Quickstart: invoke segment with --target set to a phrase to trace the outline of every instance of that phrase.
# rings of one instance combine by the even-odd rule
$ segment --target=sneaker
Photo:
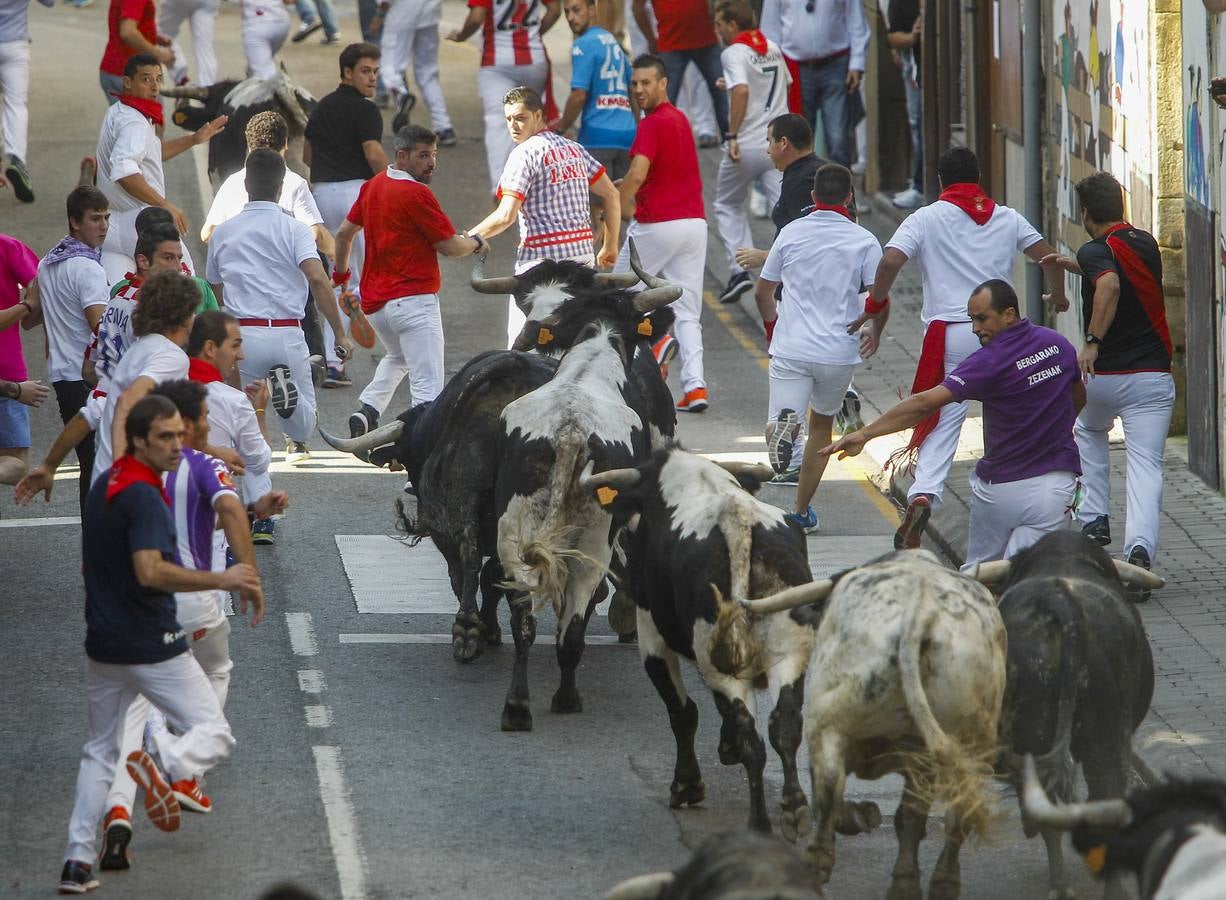
[[[314,387],[319,388],[326,377],[327,369],[323,356],[318,354],[313,354],[308,357],[308,361],[311,368],[312,380]]]
[[[86,156],[82,158],[80,165],[78,186],[95,186],[96,182],[97,165],[96,160],[93,156]]]
[[[742,271],[731,276],[726,286],[719,296],[720,304],[730,304],[738,302],[742,295],[752,290],[754,286],[752,279],[748,272]]]
[[[893,195],[891,202],[897,208],[911,210],[918,208],[925,205],[925,197],[923,193],[913,187]]]
[[[903,519],[894,537],[894,546],[896,550],[907,549],[915,549],[920,547],[924,528],[931,514],[931,508],[932,498],[926,494],[918,494],[909,504]]]
[[[1082,534],[1094,540],[1102,546],[1108,546],[1111,542],[1111,537],[1109,525],[1109,517],[1106,515],[1102,515],[1095,518],[1083,526],[1082,530]]]
[[[177,830],[180,824],[180,809],[179,802],[171,787],[163,777],[152,757],[145,750],[137,750],[128,755],[126,762],[127,771],[136,783],[143,789],[145,810],[152,823],[161,830],[171,832]]]
[[[373,101],[378,108],[383,109],[389,108],[390,104],[390,94],[380,86],[376,91]]]
[[[850,165],[849,169],[853,175],[861,175],[865,174],[867,166],[867,160],[863,159],[858,159]]]
[[[800,428],[799,420],[795,411],[789,408],[780,410],[774,422],[769,423],[767,439],[768,458],[771,466],[777,474],[787,471],[791,464],[795,440]]]
[[[285,459],[286,463],[292,465],[300,465],[310,459],[310,452],[305,442],[291,440],[287,438]]]
[[[264,545],[272,545],[276,542],[274,536],[275,530],[275,523],[273,519],[269,518],[256,519],[252,524],[251,539],[253,544]]]
[[[1127,563],[1149,570],[1153,567],[1148,551],[1143,546],[1137,545],[1127,557]],[[1139,587],[1128,587],[1127,593],[1130,600],[1134,603],[1144,603],[1150,599],[1151,593],[1150,589]]]
[[[373,349],[376,342],[376,335],[369,321],[361,309],[361,302],[359,297],[351,291],[345,290],[340,295],[338,303],[342,311],[349,319],[349,333],[351,337],[358,345],[367,349]]]
[[[99,859],[99,870],[109,871],[128,870],[130,866],[127,850],[133,831],[129,811],[121,806],[115,806],[108,811],[103,822],[103,839]]]
[[[755,218],[762,219],[768,218],[770,214],[770,206],[767,198],[764,192],[756,186],[752,189],[750,196],[750,212]]]
[[[853,390],[847,390],[842,405],[835,417],[835,428],[840,434],[845,435],[865,427],[861,412],[861,402],[857,393]]]
[[[785,471],[773,476],[767,483],[781,485],[797,485],[799,481],[800,465],[788,467]]]
[[[332,35],[326,36],[320,40],[320,44],[324,46],[330,46],[339,45],[342,41],[342,34],[338,31]]]
[[[367,404],[363,403],[359,410],[350,415],[348,422],[351,438],[356,438],[367,433],[378,426],[379,414],[375,409]]]
[[[676,405],[676,409],[683,412],[700,413],[704,412],[708,407],[708,398],[707,391],[704,387],[700,387],[687,391],[681,401]]]
[[[212,806],[210,798],[204,794],[199,778],[194,778],[181,780],[172,783],[171,788],[182,809],[187,811],[204,814],[210,813]]]
[[[18,200],[24,203],[33,203],[35,198],[29,173],[23,161],[18,157],[10,156],[8,165],[5,170],[5,175],[12,187],[14,194]]]
[[[269,369],[268,378],[271,405],[280,417],[284,419],[290,419],[297,408],[299,397],[298,389],[293,380],[291,371],[288,365],[279,364]]]
[[[785,518],[789,523],[794,525],[801,529],[804,534],[811,534],[817,532],[819,528],[819,519],[813,507],[809,506],[806,512],[803,516],[794,512],[785,514]]]
[[[670,335],[667,334],[652,346],[652,352],[658,366],[663,370],[667,367],[669,363],[677,354],[679,350],[679,343]]]
[[[322,387],[331,389],[351,386],[352,382],[345,372],[342,366],[328,366],[326,375],[322,383]]]
[[[395,104],[395,112],[391,125],[393,136],[410,123],[410,114],[416,104],[416,97],[411,91],[396,95]]]
[[[306,38],[320,30],[323,26],[322,21],[318,20],[309,23],[305,22],[300,25],[297,31],[291,40],[294,43],[299,43],[305,40]]]
[[[437,131],[438,144],[443,147],[451,147],[457,145],[457,137],[454,128],[448,128]]]
[[[91,865],[74,860],[67,860],[64,864],[58,889],[59,894],[83,894],[100,886],[100,882],[93,874],[93,870]]]

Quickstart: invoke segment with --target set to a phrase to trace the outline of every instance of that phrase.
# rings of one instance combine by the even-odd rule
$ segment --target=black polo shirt
[[[310,116],[304,134],[311,146],[310,182],[315,183],[337,182],[370,179],[374,173],[366,159],[362,146],[365,141],[382,141],[383,121],[379,109],[353,86],[341,84],[336,90],[322,98]]]
[[[83,568],[86,593],[86,652],[91,659],[102,663],[124,665],[158,663],[187,651],[186,636],[178,624],[175,600],[171,593],[141,586],[136,578],[131,554],[139,550],[157,550],[166,559],[173,559],[175,533],[170,511],[159,489],[144,483],[132,484],[107,502],[108,473],[97,479],[89,492],[83,512],[82,539]]]
[[[776,235],[786,225],[804,215],[806,210],[814,205],[811,197],[816,171],[830,161],[811,154],[792,161],[783,172],[779,199],[772,211],[771,218],[776,227]]]
[[[1149,233],[1124,223],[1105,234],[1084,244],[1077,252],[1077,261],[1082,271],[1083,320],[1088,331],[1092,315],[1095,284],[1102,275],[1112,271],[1119,277],[1120,293],[1115,316],[1105,335],[1098,335],[1102,340],[1094,370],[1103,374],[1119,374],[1142,371],[1169,371],[1171,364],[1171,339],[1165,314],[1161,257],[1157,243]]]
[[[890,0],[888,7],[889,33],[911,33],[916,20],[919,18],[920,6],[919,0]],[[921,58],[921,46],[918,44],[912,49],[918,66]]]

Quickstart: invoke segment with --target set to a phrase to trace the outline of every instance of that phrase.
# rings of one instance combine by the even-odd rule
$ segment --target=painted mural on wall
[[[1223,146],[1220,134],[1215,140],[1213,104],[1207,91],[1213,76],[1210,47],[1211,33],[1208,14],[1201,3],[1188,3],[1182,10],[1182,66],[1184,125],[1183,134],[1185,193],[1192,201],[1209,210],[1219,208],[1214,172],[1221,171],[1221,154]]]

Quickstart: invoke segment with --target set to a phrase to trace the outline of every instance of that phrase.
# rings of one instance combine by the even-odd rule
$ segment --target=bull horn
[[[580,478],[580,489],[587,491],[594,490],[601,487],[610,487],[624,489],[632,488],[638,485],[642,476],[638,469],[632,468],[624,468],[607,470],[599,473],[592,474],[593,463],[589,462]]]
[[[604,900],[656,900],[663,895],[664,891],[673,885],[675,877],[673,872],[659,872],[634,877],[618,884],[606,894]]]
[[[739,461],[713,461],[717,465],[736,477],[749,476],[764,482],[770,479],[775,474],[772,468],[764,464]]]
[[[818,602],[826,598],[834,587],[834,583],[830,578],[821,581],[792,587],[764,598],[738,601],[749,612],[760,615],[788,610]]]
[[[642,266],[641,261],[638,255],[634,239],[630,238],[628,242],[630,255],[630,264],[633,271],[648,289],[660,287],[670,286],[670,283],[663,279],[647,272]]]
[[[987,584],[996,583],[1004,580],[1009,574],[1011,567],[1011,560],[995,560],[995,561],[977,563],[962,573],[968,577],[979,582]]]
[[[204,101],[208,99],[208,88],[205,86],[187,84],[160,88],[161,95],[166,97],[190,99]]]
[[[644,314],[669,304],[679,299],[682,294],[682,287],[667,284],[660,287],[650,288],[634,295],[633,305],[636,312]]]
[[[1148,569],[1120,560],[1112,560],[1121,579],[1127,585],[1148,589],[1158,589],[1165,586],[1165,580]]]
[[[596,273],[594,276],[594,283],[598,286],[617,289],[628,289],[634,286],[641,280],[639,276],[633,273]]]
[[[475,264],[470,277],[470,284],[476,292],[490,294],[504,294],[513,293],[518,284],[518,279],[515,275],[492,278],[484,276],[485,255],[481,254]]]
[[[1033,756],[1027,753],[1024,763],[1023,807],[1027,816],[1037,825],[1064,830],[1071,830],[1082,825],[1112,828],[1123,828],[1128,826],[1132,819],[1131,809],[1123,799],[1100,800],[1083,803],[1053,804],[1048,798],[1038,778]]]
[[[293,120],[301,130],[305,130],[307,123],[307,118],[291,86],[286,80],[283,71],[274,90],[274,95],[282,107]]]
[[[378,427],[356,438],[342,438],[330,434],[320,427],[319,431],[324,440],[335,449],[356,454],[367,453],[377,447],[394,442],[400,437],[404,427],[404,422],[398,419],[393,422]]]

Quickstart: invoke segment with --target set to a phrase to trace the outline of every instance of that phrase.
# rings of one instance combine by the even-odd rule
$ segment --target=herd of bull
[[[770,470],[745,464],[716,464],[677,445],[672,401],[649,347],[668,328],[680,289],[642,270],[632,246],[633,275],[600,274],[575,263],[546,261],[523,275],[489,279],[478,262],[471,281],[477,292],[511,294],[528,318],[513,350],[484,352],[467,363],[434,399],[355,439],[323,435],[331,445],[376,465],[405,469],[417,498],[415,513],[399,503],[401,526],[415,539],[429,537],[444,557],[459,607],[453,628],[453,656],[464,663],[501,640],[497,604],[507,599],[516,657],[500,723],[509,732],[533,728],[526,672],[537,612],[547,602],[557,617],[556,652],[562,676],[550,708],[560,714],[583,709],[576,679],[588,618],[614,585],[610,622],[626,636],[636,634],[646,672],[665,705],[677,746],[670,807],[698,804],[706,795],[694,745],[699,710],[681,679],[680,659],[690,659],[711,691],[722,721],[717,755],[724,765],[744,765],[749,784],[751,829],[771,832],[763,785],[766,749],[755,722],[754,689],[767,689],[772,703],[767,733],[784,771],[779,829],[789,841],[814,830],[808,877],[795,896],[815,896],[835,863],[835,834],[858,834],[881,824],[877,805],[843,801],[845,777],[902,773],[906,785],[894,820],[900,846],[888,895],[893,900],[923,897],[917,853],[932,803],[946,808],[945,843],[927,888],[930,899],[959,896],[959,850],[966,837],[985,830],[993,809],[993,778],[1009,782],[1020,795],[1026,834],[1041,833],[1048,851],[1052,899],[1072,896],[1061,859],[1063,831],[1113,895],[1132,874],[1144,897],[1226,897],[1226,785],[1167,782],[1124,797],[1136,760],[1131,742],[1150,705],[1155,676],[1148,640],[1126,589],[1161,587],[1158,576],[1116,560],[1075,531],[1052,534],[1014,558],[954,573],[925,550],[895,552],[824,581],[813,582],[803,534],[754,494]],[[613,892],[618,898],[700,896],[676,891],[680,873],[634,879]],[[719,867],[713,878],[733,893],[753,864]],[[810,759],[811,797],[801,787],[796,763],[802,736]],[[1089,802],[1071,803],[1078,764],[1088,787]],[[779,864],[774,878],[795,871]]]

